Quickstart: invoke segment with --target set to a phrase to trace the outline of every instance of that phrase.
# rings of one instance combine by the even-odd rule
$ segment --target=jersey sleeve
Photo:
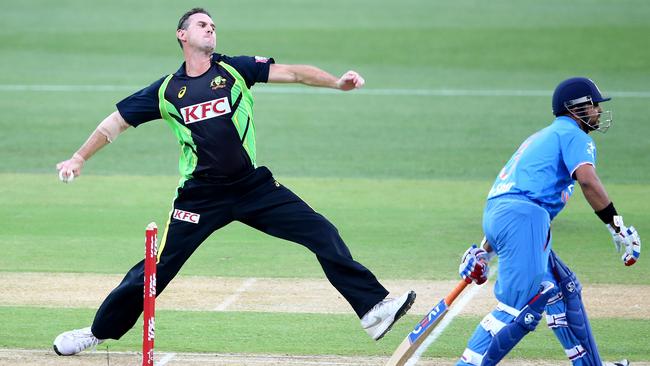
[[[159,104],[158,91],[165,78],[163,77],[150,85],[138,91],[122,100],[116,104],[118,111],[128,124],[134,127],[146,122],[162,118],[160,113]]]
[[[578,167],[585,164],[589,164],[595,167],[596,163],[596,147],[591,137],[585,134],[581,134],[579,135],[572,135],[564,137],[561,141],[562,157],[565,166],[572,176]]]
[[[272,58],[257,56],[237,56],[227,58],[225,61],[236,69],[244,78],[248,88],[252,87],[257,82],[261,82],[266,83],[268,80],[270,65],[276,62]]]

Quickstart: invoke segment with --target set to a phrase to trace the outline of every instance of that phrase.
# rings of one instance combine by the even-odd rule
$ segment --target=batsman
[[[602,362],[581,297],[581,285],[576,276],[560,259],[552,249],[551,222],[563,208],[573,193],[576,179],[585,198],[609,232],[625,266],[632,266],[639,258],[641,246],[639,235],[633,226],[627,227],[608,195],[596,172],[596,146],[589,134],[594,131],[605,132],[612,125],[611,112],[602,110],[601,103],[611,100],[602,95],[595,83],[588,78],[574,77],[561,82],[555,89],[552,99],[552,108],[555,118],[551,125],[535,133],[523,142],[498,175],[488,195],[483,218],[483,228],[486,239],[480,247],[470,247],[463,257],[460,269],[461,276],[470,278],[479,283],[486,281],[488,260],[496,254],[499,258],[498,278],[494,290],[498,305],[479,324],[457,364],[461,366],[495,366],[524,336],[535,329],[546,311],[546,322],[559,340],[569,360],[576,366],[629,365],[627,359],[614,363]]]
[[[179,161],[181,177],[159,247],[157,269],[157,294],[161,293],[197,248],[215,231],[235,220],[270,235],[300,244],[314,253],[330,283],[341,293],[361,320],[361,325],[372,339],[379,340],[410,307],[416,296],[411,290],[394,299],[386,298],[389,292],[381,285],[372,272],[355,260],[334,225],[274,178],[270,170],[257,164],[252,87],[257,83],[298,83],[347,91],[362,87],[365,81],[357,72],[349,71],[338,78],[314,66],[302,65],[276,64],[272,58],[247,56],[232,57],[214,52],[216,45],[215,24],[206,9],[194,8],[180,18],[175,34],[185,61],[177,71],[163,77],[117,103],[117,110],[105,119],[71,158],[58,164],[59,175],[64,182],[80,174],[84,162],[126,130],[154,120],[164,120],[179,142],[181,154]],[[54,349],[58,355],[73,355],[109,339],[119,339],[134,326],[143,309],[143,261],[133,267],[99,307],[91,327],[62,332],[54,341]],[[287,295],[286,302],[295,301]]]

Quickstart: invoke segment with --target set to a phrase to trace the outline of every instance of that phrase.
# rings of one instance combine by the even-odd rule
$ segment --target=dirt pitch
[[[307,313],[332,313],[351,314],[351,307],[325,279],[235,278],[181,276],[175,279],[160,296],[156,305],[157,309],[195,311],[241,311]],[[121,280],[121,275],[74,274],[66,273],[0,273],[0,306],[23,306],[87,308],[97,308],[105,297]],[[650,297],[643,295],[650,292],[650,285],[592,285],[584,288],[583,297],[591,318],[616,317],[632,319],[650,319]],[[395,296],[413,288],[417,293],[417,299],[411,311],[412,314],[425,314],[455,285],[456,281],[423,281],[402,280],[382,282]],[[496,304],[492,291],[492,283],[480,290],[461,314],[482,316],[490,311]],[[287,295],[293,299],[290,303],[286,302]]]

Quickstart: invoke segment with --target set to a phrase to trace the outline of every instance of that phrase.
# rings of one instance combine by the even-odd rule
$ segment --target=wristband
[[[86,160],[78,153],[76,151],[73,155],[73,159],[74,158],[81,160],[82,163],[85,163]]]
[[[618,214],[613,204],[613,202],[609,202],[611,203],[603,209],[599,211],[595,211],[595,213],[605,224],[609,224],[613,222],[613,217],[618,215]]]

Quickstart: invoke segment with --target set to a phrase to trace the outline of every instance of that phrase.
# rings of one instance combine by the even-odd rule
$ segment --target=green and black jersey
[[[186,74],[184,63],[176,73],[166,76],[117,103],[117,109],[125,120],[134,127],[152,120],[163,119],[168,123],[181,145],[179,168],[183,180],[195,177],[221,181],[230,181],[246,175],[256,167],[255,130],[253,120],[253,99],[250,89],[256,82],[267,82],[270,64],[275,61],[271,58],[242,56],[232,57],[213,53],[211,68],[200,76],[191,77]]]

